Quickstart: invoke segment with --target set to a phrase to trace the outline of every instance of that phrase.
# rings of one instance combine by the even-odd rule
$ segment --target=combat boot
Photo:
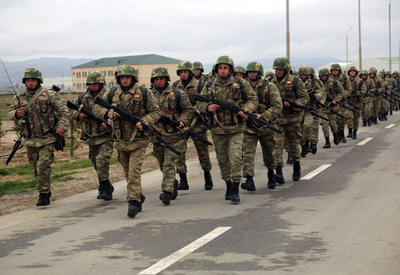
[[[331,146],[329,136],[327,137],[325,137],[326,143],[323,147],[324,149],[331,148]]]
[[[142,206],[144,203],[146,198],[145,197],[141,192],[140,197],[140,201],[141,199],[139,207],[139,212],[143,211],[142,210]]]
[[[387,121],[387,114],[386,112],[383,116],[383,120],[386,121]]]
[[[372,123],[372,119],[370,118],[368,118],[367,123],[368,126],[370,127]]]
[[[175,178],[174,184],[173,191],[171,194],[170,198],[171,200],[175,200],[177,198],[178,194],[178,182]]]
[[[307,157],[306,156],[310,151],[309,144],[309,140],[306,140],[304,144],[305,145],[302,145],[301,157],[303,158]]]
[[[381,114],[380,113],[378,117],[379,121],[383,121],[383,115]]]
[[[339,138],[338,133],[333,133],[334,139],[334,144],[337,145],[340,143],[340,139]]]
[[[353,132],[352,139],[357,139],[357,129],[354,129]]]
[[[207,190],[212,190],[213,186],[213,183],[211,175],[209,170],[205,170],[204,173],[204,178],[205,182],[204,189]]]
[[[273,169],[268,169],[268,184],[267,184],[269,189],[275,189],[276,184],[276,180],[275,176],[274,171]]]
[[[288,164],[292,164],[293,163],[290,153],[288,153],[288,155],[286,163]]]
[[[348,133],[347,138],[352,138],[352,128],[348,128]]]
[[[231,200],[232,192],[232,182],[230,181],[226,181],[226,187],[225,200]]]
[[[39,196],[36,206],[45,206],[50,204],[50,202],[51,192],[47,193],[39,193]]]
[[[343,143],[346,143],[347,142],[346,139],[344,131],[345,130],[341,131],[340,130],[341,140],[339,140]]]
[[[276,168],[276,173],[275,178],[277,183],[281,184],[285,184],[285,180],[283,174],[282,168],[283,168],[282,166],[278,165]]]
[[[299,180],[301,176],[301,170],[300,163],[299,161],[295,161],[293,165],[293,173],[292,177],[293,181],[299,181]]]
[[[233,182],[232,185],[231,201],[233,204],[237,204],[240,203],[239,190],[239,183],[237,182]]]
[[[180,180],[178,188],[178,190],[189,190],[189,186],[187,181],[187,177],[186,173],[183,173],[179,172]]]
[[[256,188],[254,184],[253,178],[252,176],[248,176],[247,178],[246,176],[246,180],[245,182],[241,184],[241,188],[248,191],[256,191]]]
[[[160,194],[159,198],[165,206],[166,205],[170,205],[170,202],[172,194],[171,192],[163,191],[164,192]]]
[[[312,154],[316,154],[317,150],[317,145],[315,143],[311,143],[311,152]]]
[[[363,119],[363,122],[362,127],[366,127],[367,125],[367,120],[365,119]]]
[[[374,118],[374,121],[373,121],[376,126],[378,124],[378,120],[375,116]]]
[[[107,201],[112,200],[113,196],[112,193],[113,195],[114,188],[112,184],[111,184],[109,180],[105,180],[107,181],[104,181],[105,186],[104,195],[104,200]]]
[[[97,199],[104,199],[105,197],[105,190],[106,188],[105,181],[100,181],[99,183],[98,192]]]
[[[141,210],[141,205],[138,201],[134,200],[130,200],[129,202],[128,200],[128,211],[127,216],[131,218],[134,218]]]

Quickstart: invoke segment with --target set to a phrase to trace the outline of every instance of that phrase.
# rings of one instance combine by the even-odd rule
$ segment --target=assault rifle
[[[201,122],[202,122],[209,130],[211,127],[201,114],[197,112],[197,109],[196,111],[195,109],[194,114],[197,120]]]
[[[120,107],[112,105],[108,103],[103,99],[99,96],[98,95],[95,99],[95,103],[107,109],[111,109],[118,113],[122,118],[130,121],[134,123],[140,122],[144,130],[148,131],[150,135],[151,135],[156,138],[156,142],[160,145],[168,149],[178,155],[182,154],[173,147],[164,139],[160,136],[158,132],[152,127],[148,125],[142,120],[129,113]]]
[[[22,143],[23,131],[24,127],[23,126],[21,131],[20,131],[18,139],[15,142],[13,146],[12,152],[11,152],[6,161],[6,165],[8,165],[12,159],[16,152],[18,150],[23,147]]]
[[[289,103],[292,107],[308,111],[314,116],[320,118],[324,120],[329,121],[329,119],[325,117],[318,114],[317,111],[310,107],[301,105],[296,103],[297,102],[292,101],[288,99],[282,99],[282,104],[285,101]]]
[[[344,105],[346,104],[339,101],[336,102],[342,107],[353,112],[358,112],[356,110],[346,105]]]
[[[333,108],[331,108],[328,106],[320,102],[317,103],[317,104],[330,111],[330,113],[334,114],[339,117],[343,119],[346,119],[346,117],[345,117],[337,112],[338,111],[333,110]]]
[[[111,125],[106,121],[97,117],[87,108],[83,105],[81,107],[78,105],[68,100],[67,103],[67,107],[70,109],[75,110],[86,115],[88,118],[94,120],[100,124],[103,123],[108,127]]]
[[[192,131],[188,129],[184,131],[184,132],[190,135],[193,139],[194,140],[198,140],[210,146],[213,144],[209,142],[210,141],[204,139]],[[169,118],[165,116],[161,116],[160,121],[170,125],[175,128],[180,126],[180,122],[173,119]]]
[[[266,121],[263,119],[259,119],[255,114],[248,112],[247,112],[242,108],[238,106],[222,101],[214,99],[211,99],[207,97],[200,94],[196,94],[195,97],[196,101],[205,102],[206,102],[219,105],[222,109],[227,109],[235,113],[242,112],[248,116],[248,118],[247,118],[252,125],[256,128],[262,128],[264,127],[269,129],[278,133],[282,133],[282,131],[276,128],[271,125]]]

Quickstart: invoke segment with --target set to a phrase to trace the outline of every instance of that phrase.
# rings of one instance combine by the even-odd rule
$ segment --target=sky
[[[19,61],[32,58],[47,57],[95,58],[142,54],[158,54],[185,60],[197,60],[207,63],[213,63],[219,55],[228,55],[239,62],[261,58],[272,58],[286,55],[286,0],[232,0],[228,1],[208,0],[162,0],[143,1],[129,0],[0,0],[0,58],[6,61]],[[346,31],[353,26],[348,32],[349,44],[349,60],[358,60],[358,0],[290,0],[291,57],[313,57],[318,56],[346,59]],[[388,12],[389,0],[361,0],[361,28],[363,57],[378,57],[389,56],[388,36]],[[392,0],[392,56],[399,56],[400,30],[400,0]]]

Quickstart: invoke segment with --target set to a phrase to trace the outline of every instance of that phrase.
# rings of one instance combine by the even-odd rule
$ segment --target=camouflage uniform
[[[102,199],[111,200],[113,188],[109,180],[109,164],[113,149],[113,143],[111,131],[111,128],[104,128],[96,121],[90,119],[81,120],[81,140],[89,145],[89,157],[97,173],[99,184],[98,191],[99,189],[98,199]],[[88,75],[87,81],[87,85],[94,84],[99,84],[100,86],[98,92],[92,92],[88,86],[87,91],[79,95],[75,102],[77,105],[86,107],[90,111],[92,112],[95,105],[94,100],[96,96],[104,97],[106,90],[104,89],[105,79],[99,72],[93,72]],[[80,112],[75,110],[71,110],[71,115],[73,119],[80,121]]]
[[[355,77],[351,77],[350,74],[351,71],[356,71],[357,75],[359,73],[358,72],[356,68],[357,67],[351,66],[348,72],[349,76],[349,79],[351,83],[352,91],[350,98],[350,102],[354,105],[353,109],[355,109],[355,112],[352,112],[352,117],[348,120],[349,138],[351,133],[352,134],[352,138],[355,139],[357,138],[357,133],[361,111],[361,101],[364,96],[366,92],[366,88],[365,84],[361,79],[361,78],[356,75]]]
[[[127,183],[127,198],[129,205],[128,216],[135,217],[129,214],[133,204],[141,209],[141,205],[143,201],[141,182],[141,169],[146,149],[149,143],[149,136],[147,131],[141,131],[137,128],[135,123],[126,119],[111,120],[115,144],[115,147],[118,151],[118,158],[124,171],[125,176]],[[138,71],[130,66],[124,65],[117,68],[116,79],[119,85],[117,89],[104,94],[104,99],[108,99],[110,104],[118,106],[151,126],[160,118],[160,112],[156,100],[151,92],[138,86],[137,82],[138,76]],[[96,104],[94,110],[94,114],[99,117],[108,119],[113,117],[112,112]],[[126,87],[122,85],[120,78],[123,76],[130,76],[132,80],[131,84]]]
[[[211,104],[204,102],[198,102],[197,106],[201,113],[210,115],[211,129],[215,151],[221,172],[221,177],[226,183],[227,187],[225,199],[230,200],[234,203],[238,203],[240,200],[238,190],[239,184],[242,174],[242,155],[243,133],[245,129],[245,119],[233,112],[227,109],[219,109],[214,113],[210,114],[206,108]],[[254,111],[257,106],[257,96],[247,81],[229,75],[226,79],[219,76],[211,82],[207,83],[203,89],[201,94],[210,98],[226,102],[246,108],[250,111]],[[234,68],[233,60],[227,56],[222,56],[217,59],[216,65],[218,70],[218,65],[223,64],[229,65],[231,73]]]
[[[332,64],[331,67],[331,73],[334,69],[339,70],[339,74],[337,75],[332,75],[333,78],[341,83],[341,85],[345,92],[342,98],[343,100],[349,98],[351,95],[352,89],[349,78],[343,73],[340,65],[338,64]],[[339,113],[347,118],[347,120],[342,119],[337,120],[337,131],[339,138],[340,141],[344,143],[346,142],[344,131],[345,126],[348,119],[351,119],[353,115],[352,112],[339,105],[337,108],[338,113]]]
[[[255,186],[253,181],[254,173],[254,161],[256,153],[257,144],[259,141],[262,148],[262,152],[264,164],[268,169],[268,187],[274,190],[276,182],[274,172],[276,165],[274,157],[275,139],[275,132],[266,128],[256,128],[247,121],[246,129],[244,133],[243,145],[243,175],[246,179],[246,182],[241,185],[242,189],[245,189],[249,191],[255,191]],[[246,71],[247,78],[249,79],[248,72],[258,72],[258,78],[254,80],[248,80],[255,91],[259,99],[259,103],[255,112],[257,114],[261,114],[261,117],[271,125],[276,126],[276,121],[282,109],[282,101],[278,90],[269,80],[262,79],[263,73],[263,68],[260,62],[252,62],[248,64]]]
[[[321,69],[319,72],[319,76],[325,88],[326,100],[325,104],[330,108],[339,113],[339,109],[337,104],[332,104],[332,101],[339,101],[344,97],[345,92],[340,82],[336,80],[332,77],[329,77],[329,71],[326,69]],[[334,114],[332,114],[329,110],[325,109],[324,110],[325,117],[328,117],[329,121],[322,120],[322,127],[326,142],[324,148],[330,148],[329,131],[328,124],[334,136],[334,142],[336,145],[340,142],[338,134],[337,120],[343,120],[342,118],[338,117]],[[327,80],[322,80],[320,76],[328,76]]]
[[[373,80],[374,82],[375,88],[373,100],[373,109],[372,114],[373,118],[373,122],[376,126],[378,119],[379,117],[380,119],[380,104],[381,100],[382,100],[380,95],[382,94],[382,86],[383,80],[377,75],[377,71],[376,68],[372,67],[370,68],[369,69],[369,79]]]
[[[9,118],[15,121],[20,121],[21,117],[17,117],[17,110],[22,106],[25,110],[26,121],[23,133],[24,141],[27,151],[29,163],[33,166],[33,170],[37,183],[37,187],[40,194],[37,206],[50,204],[50,183],[51,165],[54,160],[54,145],[56,141],[55,132],[58,127],[65,132],[69,126],[69,113],[65,103],[57,93],[51,90],[48,90],[40,85],[43,81],[41,73],[38,69],[33,68],[29,68],[24,72],[23,83],[25,84],[27,79],[36,79],[38,83],[34,90],[28,89],[16,95],[13,99],[8,112]],[[39,203],[44,200],[47,201],[45,204]]]
[[[237,78],[245,79],[245,68],[241,66],[238,66],[234,68],[234,77],[239,77]]]
[[[276,160],[277,158],[277,172],[278,176],[277,181],[283,183],[283,175],[281,172],[283,165],[282,153],[283,153],[284,143],[285,137],[287,141],[288,151],[293,159],[294,166],[293,175],[293,180],[297,181],[300,177],[300,152],[299,147],[302,136],[300,125],[302,119],[303,113],[301,110],[297,110],[290,107],[288,108],[284,106],[280,115],[278,122],[279,127],[282,131],[282,135],[277,135]],[[285,70],[286,74],[280,79],[275,75],[273,82],[280,92],[281,97],[284,102],[286,99],[294,102],[300,105],[306,105],[310,100],[303,82],[296,76],[289,74],[290,66],[288,59],[284,58],[276,58],[273,66],[275,70]]]
[[[199,77],[195,76],[195,77],[198,81],[198,92],[201,92],[202,89],[208,80],[208,76],[204,74],[204,68],[201,62],[195,61],[197,62],[193,62],[193,72],[196,68],[197,69],[201,70],[201,73]]]
[[[185,125],[189,125],[193,115],[193,108],[186,93],[179,89],[174,89],[167,83],[165,88],[161,89],[154,85],[153,93],[157,100],[162,115],[181,122]],[[168,205],[171,198],[174,199],[173,193],[176,192],[175,176],[180,158],[181,157],[155,142],[153,144],[154,152],[159,164],[160,169],[163,174],[162,186],[161,186],[163,193],[160,197],[164,204]],[[163,138],[183,155],[186,150],[186,138],[183,130],[178,130],[162,121],[160,119],[156,125],[156,129],[161,133]],[[160,67],[158,68],[153,68],[151,81],[153,82],[155,77],[162,76],[167,77],[168,82],[170,79],[166,68]],[[164,200],[167,196],[169,200]]]
[[[366,87],[366,92],[363,96],[362,101],[362,113],[363,127],[368,126],[366,125],[371,126],[372,118],[373,116],[372,112],[373,104],[373,100],[375,88],[375,82],[371,79],[368,76],[368,71],[363,69],[360,73],[360,77],[364,83]]]

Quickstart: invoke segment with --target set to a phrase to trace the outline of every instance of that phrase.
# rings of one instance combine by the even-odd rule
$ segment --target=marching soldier
[[[83,113],[75,110],[71,110],[71,116],[76,120],[81,122],[81,138],[85,143],[89,145],[89,157],[97,173],[99,183],[97,199],[111,200],[114,189],[109,179],[109,173],[110,159],[112,155],[113,145],[112,133],[111,129],[89,118]],[[103,75],[99,72],[91,72],[87,78],[86,85],[88,86],[87,91],[79,95],[75,103],[86,108],[92,112],[95,105],[94,101],[96,96],[104,97],[106,91],[104,87],[105,79]]]
[[[104,108],[97,104],[94,108],[94,114],[99,117],[111,120],[114,136],[115,146],[118,151],[118,158],[124,171],[125,176],[127,183],[127,191],[128,211],[127,216],[134,218],[142,209],[142,205],[145,198],[142,194],[141,179],[141,169],[146,149],[149,143],[149,137],[148,132],[143,131],[143,127],[142,122],[135,123],[128,119],[124,118],[117,112]],[[143,121],[143,123],[151,125],[155,123],[160,117],[160,112],[153,94],[146,89],[141,87],[137,84],[138,78],[138,70],[130,66],[124,65],[117,68],[115,75],[118,86],[117,90],[112,90],[104,95],[104,100],[107,100],[109,104],[118,106],[130,114]]]
[[[55,92],[42,87],[43,80],[41,72],[35,68],[29,68],[25,70],[22,82],[26,85],[26,90],[17,94],[14,98],[8,113],[10,119],[16,121],[23,120],[24,124],[23,136],[25,140],[24,143],[27,148],[27,154],[29,162],[33,167],[33,172],[35,176],[39,193],[39,197],[36,206],[44,206],[49,205],[51,196],[50,183],[51,165],[54,160],[54,149],[58,150],[64,148],[58,141],[62,137],[69,126],[69,113],[65,103],[59,95]]]
[[[238,66],[234,68],[234,77],[241,78],[241,79],[245,79],[245,68],[241,66]]]
[[[198,91],[200,92],[208,80],[208,76],[204,74],[204,68],[202,63],[197,61],[195,62],[193,62],[193,70],[194,76],[198,82]]]
[[[350,99],[355,110],[352,115],[348,121],[348,125],[349,135],[353,139],[357,139],[357,133],[361,111],[361,101],[366,91],[366,87],[364,82],[361,78],[357,76],[358,74],[357,68],[355,66],[351,66],[348,71],[349,79],[351,84],[352,90],[351,94]]]
[[[375,89],[373,100],[373,123],[376,125],[378,122],[378,117],[380,121],[381,120],[380,111],[380,107],[382,99],[381,99],[380,95],[382,94],[383,88],[382,89],[383,79],[378,76],[377,73],[377,69],[373,67],[372,67],[370,68],[369,69],[369,79],[373,80],[374,81]]]
[[[364,95],[362,101],[362,118],[363,122],[362,127],[371,126],[372,121],[373,117],[372,113],[373,105],[373,100],[375,88],[375,82],[371,79],[368,76],[368,71],[366,70],[361,70],[360,73],[360,77],[365,84],[367,92]]]

